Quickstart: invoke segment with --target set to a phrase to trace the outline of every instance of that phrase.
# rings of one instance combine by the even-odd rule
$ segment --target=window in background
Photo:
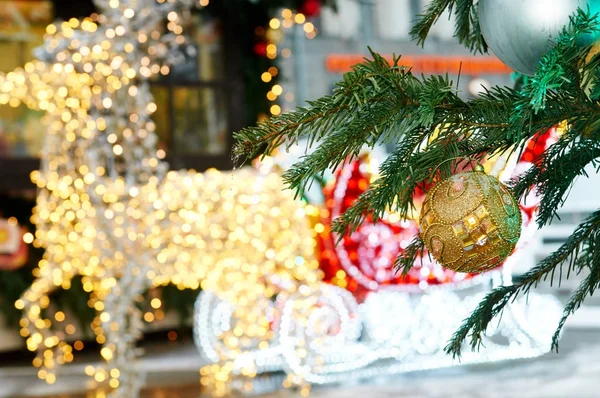
[[[227,169],[232,167],[231,150],[233,143],[232,131],[242,128],[243,104],[243,84],[240,69],[241,59],[240,38],[231,33],[232,29],[222,28],[220,20],[201,14],[192,16],[191,22],[184,29],[190,38],[188,56],[165,76],[150,83],[157,107],[154,117],[159,137],[159,147],[167,151],[167,159],[173,169],[190,168],[202,170],[212,167]],[[67,19],[91,14],[94,10],[91,0],[0,0],[0,54],[0,72],[7,73],[34,59],[33,49],[43,44],[43,37],[47,25],[56,18]],[[0,96],[0,191],[33,189],[29,174],[39,168],[39,157],[47,131],[41,121],[44,113],[30,110],[24,106],[10,107],[9,98]]]
[[[226,104],[226,96],[221,90],[199,87],[176,87],[173,91],[174,126],[173,130],[174,149],[177,154],[223,154],[228,152],[227,136],[228,134]]]
[[[0,54],[5,54],[0,59],[0,72],[9,72],[33,59],[32,50],[43,43],[43,36],[46,27],[52,20],[53,16],[52,3],[48,1],[39,1],[35,0],[21,1],[6,0],[0,2]],[[9,104],[7,98],[0,98],[0,151],[0,157],[30,157],[38,155],[43,145],[45,130],[41,122],[43,112],[33,111],[22,105],[14,107]]]
[[[224,167],[230,162],[230,152],[232,144],[231,133],[231,84],[227,77],[227,61],[225,41],[220,21],[202,14],[194,15],[193,25],[186,27],[192,40],[184,62],[173,67],[167,76],[163,76],[152,82],[152,89],[158,109],[154,116],[160,141],[160,145],[167,153],[168,158],[174,167],[184,167],[200,169],[213,166]]]

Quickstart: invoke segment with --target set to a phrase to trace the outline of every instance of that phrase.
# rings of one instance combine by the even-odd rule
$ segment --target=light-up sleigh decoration
[[[356,379],[426,369],[538,356],[549,351],[552,334],[561,313],[560,303],[553,296],[532,293],[508,306],[499,324],[487,334],[480,351],[473,352],[467,347],[460,362],[445,354],[443,348],[451,336],[484,296],[492,287],[511,283],[512,266],[523,259],[535,228],[532,222],[536,203],[522,204],[525,233],[516,251],[503,267],[482,275],[458,274],[444,269],[426,256],[405,276],[394,274],[392,267],[393,261],[419,230],[414,220],[401,220],[393,213],[376,222],[368,218],[353,235],[346,236],[336,245],[328,229],[332,219],[338,216],[368,187],[376,165],[365,157],[348,164],[337,172],[335,182],[325,189],[325,207],[308,206],[307,212],[313,216],[313,229],[319,243],[318,254],[325,279],[317,285],[279,294],[266,313],[272,321],[273,339],[267,350],[249,350],[232,362],[232,373],[243,375],[243,368],[250,366],[257,372],[285,371],[288,375],[286,385],[318,384],[344,381],[349,377]],[[235,305],[212,292],[203,291],[196,302],[195,335],[199,350],[209,362],[218,363],[225,354],[222,341],[235,321]],[[486,168],[506,180],[517,170],[521,171],[533,150],[533,146],[525,152],[520,160],[500,158],[487,161]],[[537,145],[552,144],[553,131],[538,137]]]

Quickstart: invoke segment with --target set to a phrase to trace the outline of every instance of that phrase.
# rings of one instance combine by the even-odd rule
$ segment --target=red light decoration
[[[259,42],[255,43],[254,47],[254,51],[256,55],[265,57],[267,53],[267,43],[260,41],[262,42]]]
[[[321,1],[319,0],[306,0],[300,8],[301,13],[308,17],[315,17],[319,15],[321,10]]]
[[[338,217],[354,203],[360,194],[366,191],[372,178],[368,157],[364,156],[357,160],[346,165],[337,172],[335,180],[324,190],[327,210],[322,212],[322,222],[324,229],[319,233],[320,255],[320,262],[326,280],[346,288],[358,295],[372,291],[391,289],[402,290],[420,290],[432,285],[455,283],[470,279],[472,275],[457,273],[443,268],[426,255],[405,275],[394,272],[393,263],[419,232],[417,222],[413,220],[400,220],[396,214],[387,214],[376,222],[369,216],[354,233],[345,235],[336,246],[336,237],[330,231],[331,221]]]

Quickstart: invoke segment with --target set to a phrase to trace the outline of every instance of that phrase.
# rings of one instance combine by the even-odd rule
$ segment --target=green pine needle
[[[473,52],[478,52],[485,53],[488,49],[487,45],[480,31],[477,8],[477,3],[473,0],[432,0],[428,5],[424,14],[420,15],[420,19],[414,26],[411,31],[411,35],[418,44],[423,45],[432,27],[447,11],[454,14],[456,18],[455,35],[458,38],[459,42]]]
[[[505,307],[520,294],[528,294],[531,289],[536,287],[543,281],[548,280],[554,282],[558,270],[558,283],[560,284],[563,273],[563,267],[567,268],[565,273],[568,277],[572,272],[578,273],[580,265],[577,261],[582,251],[589,251],[593,247],[596,256],[600,256],[600,249],[598,245],[600,236],[600,211],[597,211],[584,221],[560,248],[520,278],[512,285],[499,287],[489,293],[455,333],[446,347],[446,352],[460,358],[464,342],[470,339],[469,344],[471,349],[478,349],[481,345],[483,336],[492,320],[503,312]],[[553,343],[557,347],[559,331],[566,319],[575,309],[579,307],[585,298],[595,290],[600,282],[600,263],[597,258],[592,266],[596,270],[596,274],[592,273],[586,279],[578,291],[573,297],[565,310],[565,316],[561,322]]]

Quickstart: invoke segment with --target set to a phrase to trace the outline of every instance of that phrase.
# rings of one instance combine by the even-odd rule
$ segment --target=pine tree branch
[[[279,118],[273,118],[266,122],[259,123],[257,127],[249,129],[244,129],[235,134],[235,138],[238,143],[234,149],[234,154],[236,158],[242,157],[249,159],[256,157],[259,153],[270,154],[286,140],[292,141],[293,137],[299,137],[306,133],[303,129],[303,126],[333,117],[340,117],[341,113],[348,109],[348,105],[343,104],[325,107],[324,103],[328,102],[329,97],[323,97],[320,102],[309,102],[310,108],[299,108],[293,113],[289,113],[284,115]],[[266,148],[262,147],[267,144]]]
[[[478,10],[477,3],[473,0],[460,0],[456,2],[456,7],[455,11],[456,21],[455,34],[461,44],[468,48],[472,52],[486,53],[488,51],[488,47],[482,34],[479,25]]]
[[[460,358],[462,351],[464,342],[470,337],[470,346],[472,350],[477,350],[481,347],[483,340],[483,336],[490,322],[503,311],[506,305],[510,303],[512,297],[516,295],[518,290],[517,286],[514,285],[510,286],[502,286],[495,289],[484,298],[470,316],[463,323],[459,329],[455,332],[445,348],[446,354],[452,354],[453,358]]]
[[[466,151],[464,147],[470,144],[461,137],[462,133],[452,130],[439,131],[436,139],[430,144],[425,151],[418,151],[420,145],[437,131],[424,131],[419,129],[411,133],[407,134],[392,153],[382,164],[379,171],[380,177],[357,200],[348,210],[333,222],[332,230],[340,234],[354,231],[363,220],[366,215],[370,214],[376,219],[380,218],[388,209],[399,213],[402,218],[406,218],[409,212],[413,207],[413,193],[418,185],[430,179],[433,170],[447,159],[453,158]]]
[[[504,310],[506,306],[520,294],[526,294],[533,288],[537,287],[540,282],[549,279],[553,282],[557,273],[559,277],[559,285],[563,274],[563,267],[567,267],[566,273],[577,272],[580,266],[577,260],[582,250],[588,250],[593,244],[594,252],[600,254],[600,247],[597,247],[597,236],[600,232],[600,210],[595,212],[585,221],[580,225],[561,247],[535,267],[523,275],[515,284],[508,286],[502,286],[495,289],[485,297],[472,314],[464,320],[461,326],[455,333],[444,350],[455,357],[460,357],[463,348],[463,344],[468,338],[470,348],[474,350],[480,347],[485,333],[490,322]],[[579,289],[590,294],[597,286],[584,281]],[[581,295],[577,295],[571,306],[575,306],[583,300]],[[569,314],[572,308],[567,308]]]
[[[595,159],[600,155],[597,138],[600,127],[600,108],[597,102],[590,99],[585,88],[596,85],[596,71],[600,66],[600,57],[593,57],[590,61],[585,61],[592,48],[575,45],[575,41],[584,34],[600,27],[600,21],[579,9],[556,40],[557,44],[542,60],[536,74],[523,88],[521,98],[514,104],[515,110],[511,117],[512,128],[510,134],[516,134],[515,139],[521,139],[521,132],[527,128],[523,121],[539,118],[546,120],[554,120],[558,124],[561,119],[570,121],[570,129],[560,141],[545,152],[542,160],[517,181],[512,183],[515,194],[520,197],[528,193],[535,185],[541,198],[540,210],[537,221],[540,227],[551,221],[557,210],[565,202],[569,190],[577,176],[585,175],[584,168],[590,163],[595,164]]]
[[[283,176],[284,181],[293,189],[304,191],[310,181],[303,178],[308,175],[317,175],[324,170],[338,168],[348,157],[356,157],[365,145],[373,146],[382,131],[376,130],[387,130],[395,127],[402,117],[404,109],[391,101],[382,98],[381,101],[369,103],[369,105],[358,111],[356,118],[331,134],[324,138],[319,148],[314,151],[311,157],[306,157],[301,161],[293,165]]]
[[[239,158],[251,159],[260,154],[269,154],[282,144],[292,145],[300,138],[307,138],[312,143],[334,133],[336,128],[356,120],[356,113],[375,102],[382,101],[381,94],[410,98],[404,94],[401,90],[410,90],[407,86],[398,88],[396,80],[405,80],[411,73],[398,65],[399,57],[394,59],[393,65],[389,65],[386,59],[372,51],[373,60],[355,66],[353,71],[344,75],[342,81],[337,84],[333,94],[308,103],[309,107],[300,107],[294,111],[275,117],[260,123],[255,127],[246,128],[234,134],[236,141],[234,149],[234,157]]]
[[[600,247],[594,247],[594,255],[585,258],[587,263],[591,266],[590,272],[580,284],[577,290],[573,294],[564,308],[563,315],[555,332],[552,339],[552,349],[558,352],[558,349],[561,333],[568,318],[573,314],[581,307],[588,296],[592,296],[595,291],[600,287]],[[599,243],[596,238],[594,242],[595,246]]]
[[[429,34],[432,27],[443,15],[447,11],[451,14],[453,11],[456,18],[455,29],[455,35],[461,43],[471,51],[484,53],[487,52],[487,45],[481,33],[479,25],[477,7],[474,0],[432,0],[427,6],[424,13],[419,16],[419,20],[413,27],[410,32],[412,37],[419,45],[423,45]]]
[[[430,108],[433,115],[421,116],[411,112],[411,118],[404,121],[413,129],[407,132],[397,131],[402,139],[392,153],[382,164],[379,172],[380,178],[371,185],[343,215],[334,221],[332,230],[342,235],[355,230],[368,214],[378,218],[387,210],[399,212],[405,218],[413,207],[413,193],[417,187],[425,182],[430,182],[434,172],[442,163],[457,157],[468,157],[481,160],[485,155],[515,150],[519,145],[523,145],[530,136],[522,133],[510,134],[511,125],[507,122],[513,110],[511,105],[519,98],[519,94],[509,89],[495,89],[483,94],[475,100],[465,102],[454,95],[446,97],[444,104],[438,104]],[[528,122],[537,126],[528,130],[532,132],[551,127],[557,123],[555,114],[542,114]],[[423,120],[439,128],[436,129],[421,124]],[[447,167],[440,176],[445,177],[450,174]],[[317,161],[309,156],[306,161],[313,162]],[[423,148],[423,142],[429,143]]]
[[[237,136],[236,154],[250,156],[269,151],[283,143],[291,143],[303,136],[320,147],[297,163],[285,176],[289,186],[300,191],[311,178],[356,156],[362,144],[394,143],[396,148],[380,166],[379,177],[344,214],[333,222],[332,231],[341,236],[356,229],[368,215],[376,220],[387,211],[393,211],[405,218],[414,207],[413,196],[415,188],[452,172],[451,164],[440,165],[459,156],[480,159],[488,155],[520,153],[536,134],[566,120],[570,126],[568,132],[545,152],[541,160],[518,181],[511,186],[520,197],[536,186],[541,196],[539,224],[545,225],[559,209],[576,178],[585,174],[585,166],[595,165],[600,154],[600,83],[600,56],[589,57],[591,47],[575,45],[580,35],[599,28],[598,20],[580,11],[557,39],[557,46],[544,57],[535,76],[527,80],[519,91],[508,88],[493,88],[468,101],[461,99],[447,76],[416,77],[395,58],[392,66],[377,54],[345,76],[331,96],[322,98],[294,112],[274,118],[254,128],[243,129]],[[499,288],[489,294],[455,334],[447,347],[448,352],[459,357],[464,340],[469,339],[471,348],[477,348],[490,321],[502,312],[508,303],[546,279],[562,281],[564,267],[567,275],[589,268],[594,275],[599,246],[595,244],[595,234],[600,233],[600,214],[596,212],[582,224],[560,249],[544,260],[512,285]],[[473,32],[472,0],[434,0],[415,32],[423,38],[443,11],[452,7],[464,32]],[[407,272],[422,252],[422,243],[417,238],[394,264]],[[576,309],[586,295],[596,289],[600,275],[588,277],[566,310],[566,316]]]
[[[512,182],[512,191],[519,197],[524,197],[535,187],[540,200],[537,222],[540,227],[548,224],[554,217],[558,208],[560,208],[567,198],[569,192],[577,177],[582,176],[588,177],[585,167],[590,164],[597,168],[600,155],[600,131],[596,131],[593,138],[587,138],[581,137],[577,130],[573,129],[565,134],[559,141],[548,149],[540,161],[528,170],[524,175],[520,176]]]
[[[425,246],[424,242],[418,234],[413,240],[396,259],[394,265],[394,269],[397,271],[402,270],[403,275],[407,275],[416,263],[415,260],[420,258],[422,259],[425,254]]]
[[[440,18],[446,10],[450,9],[456,0],[433,0],[427,4],[424,14],[419,15],[419,20],[413,27],[410,33],[412,37],[419,45],[423,45],[429,34],[431,29]]]
[[[597,70],[599,59],[593,59],[591,63],[585,61],[592,48],[588,46],[581,46],[576,44],[578,38],[585,34],[600,29],[600,21],[597,15],[591,16],[580,9],[570,19],[569,25],[564,28],[556,40],[556,45],[543,57],[535,74],[521,90],[521,98],[513,104],[515,111],[511,117],[511,122],[517,125],[528,118],[547,108],[547,102],[555,106],[557,102],[575,103],[589,101],[585,88],[589,84],[593,84],[590,80],[593,74],[589,72]],[[585,79],[586,86],[581,85]]]

